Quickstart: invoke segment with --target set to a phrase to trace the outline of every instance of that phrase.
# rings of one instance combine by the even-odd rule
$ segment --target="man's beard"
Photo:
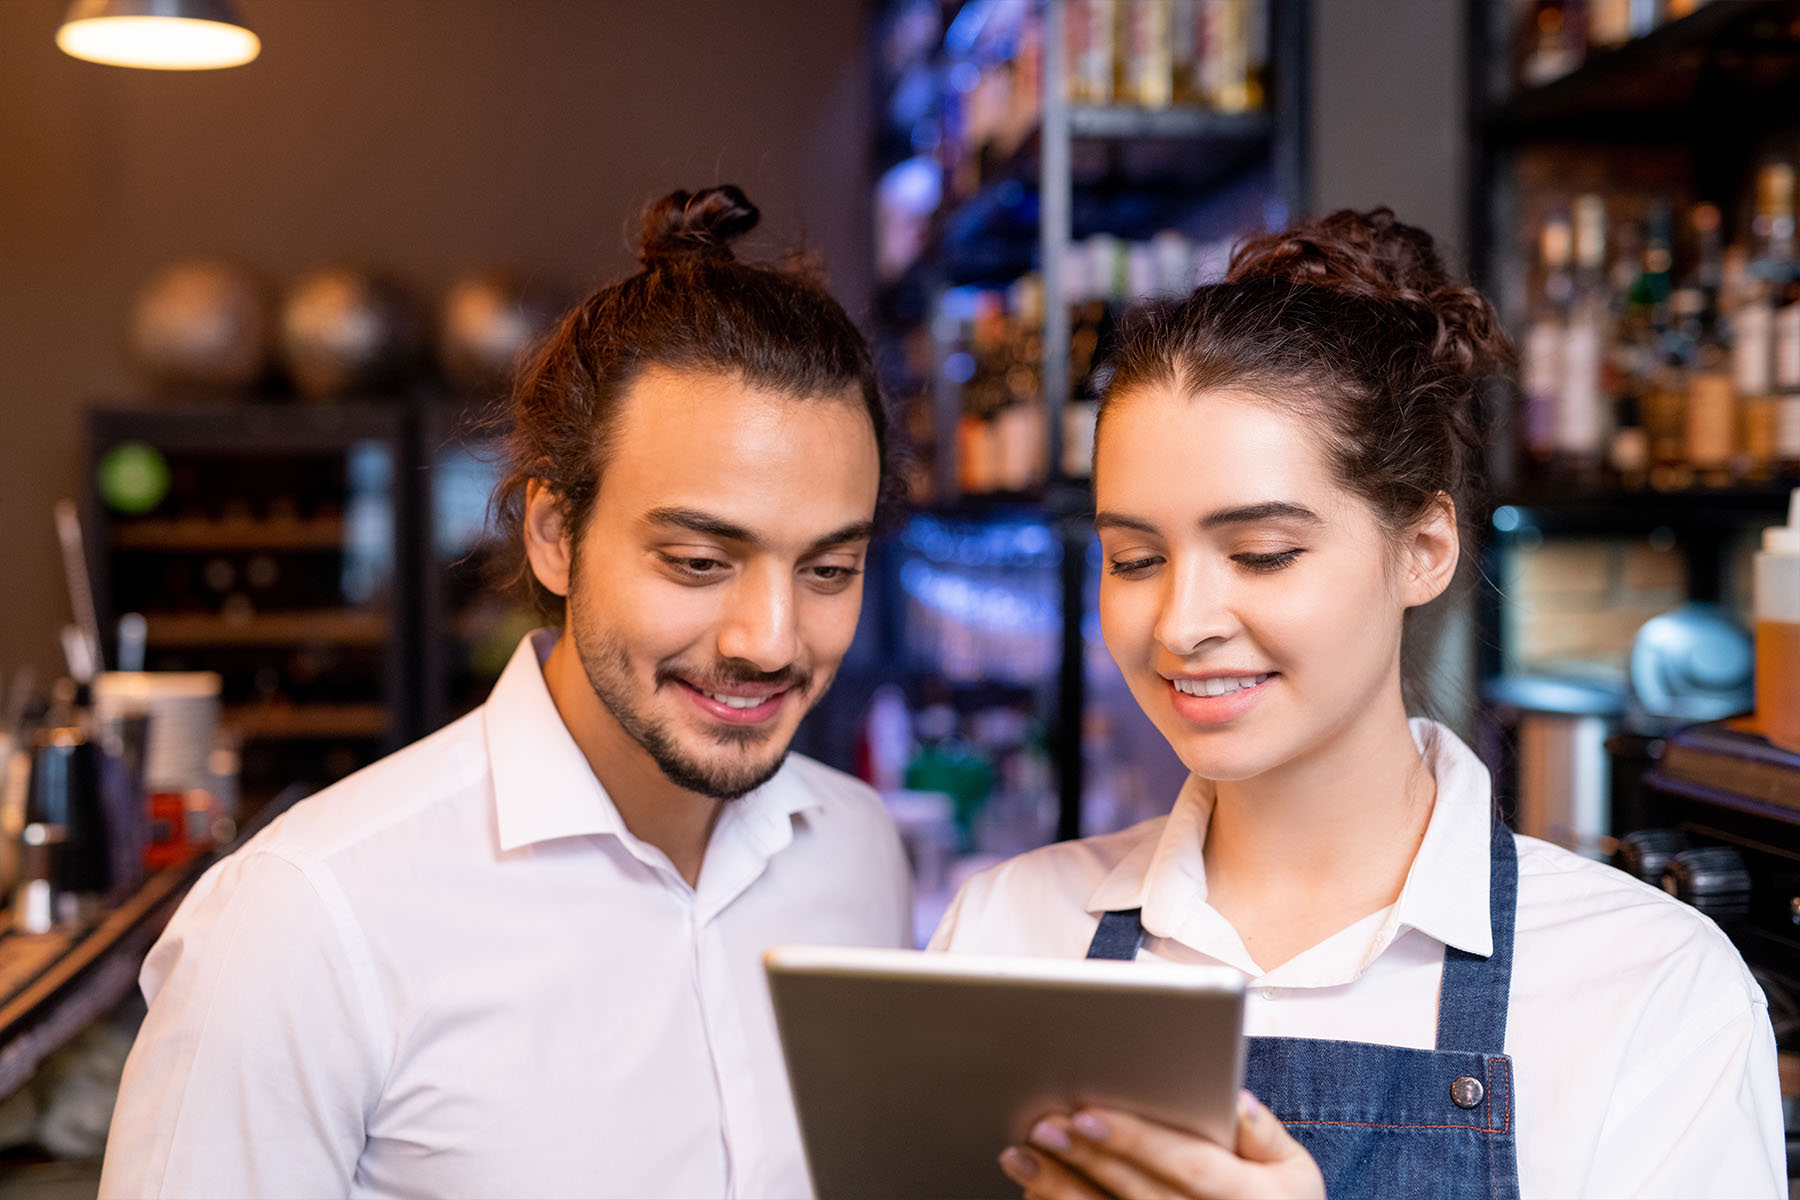
[[[578,635],[579,614],[572,611],[569,631],[586,677],[597,699],[629,737],[642,747],[671,782],[685,790],[720,801],[734,800],[762,786],[782,768],[790,746],[784,742],[767,760],[736,759],[722,763],[708,762],[687,753],[667,722],[652,717],[633,703],[630,658],[617,636],[607,632]],[[790,691],[785,703],[801,703],[812,683],[812,673],[793,669],[768,673],[728,659],[713,665],[697,683],[776,683]],[[773,730],[755,727],[720,725],[708,734],[713,741],[725,747],[747,750],[776,736]],[[684,679],[667,661],[657,666],[652,690]]]

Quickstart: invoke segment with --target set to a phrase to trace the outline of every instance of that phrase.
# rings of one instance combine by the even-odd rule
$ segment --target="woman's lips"
[[[1183,679],[1167,681],[1172,706],[1177,714],[1185,719],[1198,724],[1221,724],[1241,716],[1255,706],[1280,677],[1275,672],[1228,677],[1212,677],[1206,680]],[[1183,687],[1204,687],[1210,690],[1220,686],[1215,680],[1225,678],[1235,686],[1219,695],[1197,695],[1184,691]]]

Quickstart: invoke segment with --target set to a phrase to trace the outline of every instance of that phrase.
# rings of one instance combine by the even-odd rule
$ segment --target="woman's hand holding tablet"
[[[1252,1198],[1267,1200],[1322,1200],[1327,1195],[1318,1165],[1263,1105],[1246,1090],[1239,1095],[1235,1153],[1215,1143],[1121,1111],[1087,1107],[1070,1114],[1050,1113],[1035,1123],[1029,1135],[1030,1148],[1011,1146],[1000,1157],[1001,1168],[1035,1200],[1104,1200],[1115,1196],[1139,1200],[1198,1200]]]

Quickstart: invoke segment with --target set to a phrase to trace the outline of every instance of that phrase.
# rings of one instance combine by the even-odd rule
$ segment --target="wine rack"
[[[420,573],[407,556],[417,524],[412,417],[404,404],[352,403],[314,406],[246,404],[199,409],[96,408],[89,415],[89,448],[97,482],[85,505],[87,537],[109,665],[118,665],[119,646],[111,634],[125,612],[143,615],[145,669],[216,671],[222,678],[222,726],[241,751],[241,792],[252,803],[297,782],[321,787],[406,741],[419,731],[415,636]],[[156,464],[148,484],[122,489],[102,468],[120,449]]]

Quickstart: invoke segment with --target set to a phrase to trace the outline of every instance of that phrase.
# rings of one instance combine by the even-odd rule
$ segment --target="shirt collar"
[[[1413,736],[1436,783],[1436,798],[1430,820],[1394,910],[1399,926],[1412,928],[1469,953],[1485,957],[1492,953],[1492,921],[1489,907],[1492,864],[1493,813],[1490,774],[1480,758],[1446,727],[1423,718],[1411,721]]]
[[[1150,909],[1152,893],[1165,898],[1178,889],[1195,901],[1204,901],[1207,894],[1203,853],[1208,822],[1214,799],[1214,783],[1190,774],[1180,790],[1175,805],[1154,836],[1139,841],[1098,884],[1086,902],[1087,911],[1095,913],[1133,908]]]
[[[1413,719],[1409,727],[1436,784],[1436,798],[1426,831],[1393,911],[1395,922],[1483,958],[1493,952],[1489,902],[1492,819],[1490,778],[1484,764],[1448,728],[1426,719]],[[1156,936],[1176,936],[1193,922],[1207,895],[1203,847],[1216,792],[1213,782],[1190,775],[1159,833],[1136,844],[1090,893],[1085,906],[1092,913],[1140,907],[1145,930]]]
[[[486,744],[494,788],[500,850],[506,852],[535,843],[570,837],[611,835],[635,846],[635,839],[562,720],[544,680],[542,666],[559,636],[555,629],[539,629],[522,638],[483,708]],[[742,829],[767,856],[791,842],[793,815],[823,805],[823,794],[798,780],[791,762],[765,785],[729,804],[715,834]]]

